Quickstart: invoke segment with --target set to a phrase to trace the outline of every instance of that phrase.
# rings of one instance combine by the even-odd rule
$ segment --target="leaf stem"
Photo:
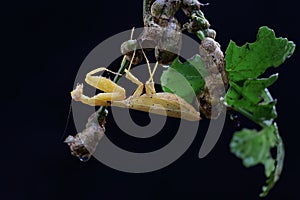
[[[279,179],[283,168],[284,162],[285,153],[284,146],[282,139],[279,133],[277,124],[275,123],[274,122],[276,140],[276,144],[277,152],[275,169],[270,177],[267,181],[267,186],[265,186],[263,187],[263,191],[260,195],[260,197],[266,197],[270,191],[275,185],[276,183]]]
[[[263,128],[269,127],[268,126],[267,122],[263,121],[261,121],[257,119],[250,113],[242,108],[232,108],[249,119]]]
[[[243,115],[255,123],[259,125],[263,128],[265,128],[269,126],[273,123],[273,120],[268,120],[270,121],[264,120],[263,120],[256,118],[249,112],[240,107],[239,108],[233,107],[229,107],[231,108]],[[265,92],[263,96],[264,100],[268,102],[274,101],[274,100],[269,91],[267,90],[269,89],[265,89]],[[242,89],[235,84],[237,83],[231,82],[230,83],[230,84],[234,90],[240,94],[242,94]],[[274,108],[275,110],[275,105]]]
[[[283,141],[279,133],[277,124],[275,122],[274,125],[276,128],[275,132],[277,140],[277,155],[276,159],[277,165],[276,163],[275,177],[274,179],[276,183],[278,181],[283,168],[285,153]]]

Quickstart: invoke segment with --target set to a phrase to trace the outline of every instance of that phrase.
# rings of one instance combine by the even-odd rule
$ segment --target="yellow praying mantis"
[[[144,84],[135,77],[130,71],[135,54],[135,50],[133,56],[127,71],[125,69],[126,78],[138,86],[133,94],[127,98],[125,89],[107,78],[101,76],[97,76],[96,74],[103,71],[108,71],[117,75],[121,75],[102,67],[93,70],[86,75],[85,81],[90,85],[104,92],[105,93],[100,93],[92,97],[89,97],[83,94],[83,84],[78,84],[76,88],[71,93],[72,99],[91,106],[114,106],[148,112],[171,117],[180,118],[191,121],[197,121],[201,119],[200,114],[195,108],[180,97],[175,94],[167,93],[166,92],[156,93],[153,78],[155,72],[158,66],[158,62],[156,62],[153,72],[148,59],[143,51],[144,56],[147,62],[149,74],[149,80]],[[126,59],[124,55],[123,62]],[[145,93],[143,92],[145,87]]]

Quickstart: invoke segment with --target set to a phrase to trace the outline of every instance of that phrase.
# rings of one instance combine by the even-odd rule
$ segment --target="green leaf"
[[[277,116],[275,105],[276,101],[272,97],[267,88],[276,82],[278,78],[278,74],[272,76],[268,78],[259,78],[270,67],[277,67],[283,63],[286,59],[292,55],[295,49],[295,44],[285,38],[276,38],[274,31],[266,27],[260,27],[258,34],[256,43],[248,43],[239,48],[235,43],[231,41],[226,51],[226,69],[229,79],[230,87],[225,97],[226,104],[261,126],[262,130],[258,132],[254,130],[245,129],[239,132],[235,133],[230,146],[233,153],[238,157],[242,159],[245,166],[250,167],[259,164],[263,164],[265,168],[265,173],[268,178],[267,183],[262,189],[261,197],[266,196],[278,180],[283,167],[284,153],[283,143],[280,137],[277,126],[274,120]],[[277,155],[276,160],[272,158],[270,151],[273,147],[277,147]]]
[[[285,38],[276,38],[274,31],[266,27],[260,27],[257,37],[257,41],[254,43],[247,43],[241,47],[237,46],[235,42],[231,41],[226,51],[226,69],[228,73],[229,80],[232,82],[238,82],[236,81],[246,80],[250,78],[256,78],[265,72],[265,70],[272,66],[277,67],[281,65],[286,59],[292,55],[295,49],[295,44]]]
[[[279,134],[277,126],[275,122],[272,126],[266,127],[260,131],[244,129],[241,131],[235,133],[230,145],[231,151],[233,153],[243,161],[244,166],[249,167],[254,166],[258,164],[263,164],[265,169],[265,174],[268,178],[266,184],[268,185],[262,187],[262,193],[259,195],[264,198],[274,186],[279,179],[282,171],[284,158],[284,148],[282,140]],[[277,147],[277,152],[276,159],[272,158],[271,149]]]
[[[244,112],[248,112],[252,117],[253,120],[257,122],[262,122],[275,119],[277,117],[276,108],[275,110],[276,101],[270,98],[268,91],[266,88],[273,84],[278,78],[277,74],[268,78],[258,79],[249,79],[244,82],[241,86],[231,81],[231,86],[226,95],[225,98],[227,105],[239,111],[243,110]]]
[[[272,125],[263,129],[259,132],[252,130],[244,129],[241,131],[235,133],[230,145],[231,151],[233,153],[238,157],[243,160],[243,164],[247,167],[251,167],[259,164],[263,164],[265,168],[265,174],[268,178],[271,175],[275,168],[275,161],[272,157],[271,153],[271,149],[276,146],[276,137],[275,132],[276,128]]]
[[[283,168],[285,152],[284,151],[284,147],[283,142],[279,134],[278,128],[276,123],[274,123],[276,139],[277,154],[276,159],[276,164],[275,168],[272,172],[267,181],[267,185],[262,187],[262,192],[260,195],[260,197],[266,197],[269,192],[275,185],[275,184],[279,179]]]
[[[267,88],[272,85],[276,82],[278,78],[278,74],[274,75],[272,75],[272,76],[268,78],[256,79],[249,79],[245,81],[242,93],[248,100],[255,104],[259,103],[263,98],[261,95],[262,95],[262,91],[264,91],[266,87]]]
[[[168,70],[164,71],[161,77],[161,82],[162,88],[164,92],[174,93],[181,97],[191,104],[195,95],[199,94],[202,89],[204,88],[205,82],[202,76],[205,76],[205,68],[200,56],[197,54],[192,58],[188,60],[184,63],[180,63],[179,58],[176,59],[168,69]]]

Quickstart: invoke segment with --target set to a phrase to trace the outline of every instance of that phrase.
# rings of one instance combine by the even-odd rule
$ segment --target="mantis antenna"
[[[61,139],[62,141],[65,136],[66,136],[66,132],[69,124],[72,108],[72,98],[70,104],[68,114],[66,121],[66,123],[64,129],[63,135],[62,135]]]
[[[153,79],[153,77],[157,69],[158,65],[158,61],[157,61],[153,70],[152,72],[152,74],[149,70],[150,76],[148,81],[151,82],[149,81],[154,82]]]
[[[158,61],[156,64],[153,71],[152,72],[149,60],[146,55],[140,43],[139,43],[141,50],[146,61],[148,68],[149,74],[150,76],[149,81],[153,82],[153,77],[158,65]],[[136,52],[136,48],[133,53],[133,56],[132,57],[127,71],[129,72],[132,66],[133,61],[135,57]],[[135,28],[133,26],[132,32],[131,30],[131,35],[130,40],[134,39],[133,38],[133,36]],[[127,73],[126,76],[127,78]]]
[[[132,66],[133,61],[135,57],[136,51],[136,49],[134,49],[133,55],[130,62],[128,69],[129,72]],[[133,36],[135,28],[133,26],[132,32],[131,30],[131,35],[130,40],[134,39],[133,38]]]
[[[149,75],[150,75],[149,81],[151,80],[153,83],[153,78],[152,77],[154,76],[151,76],[152,75],[150,63],[142,47],[141,46],[140,44],[141,49],[146,61],[148,67]]]

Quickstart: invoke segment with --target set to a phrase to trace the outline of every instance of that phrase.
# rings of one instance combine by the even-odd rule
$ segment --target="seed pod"
[[[138,41],[136,40],[129,40],[125,42],[121,45],[121,53],[124,55],[126,55],[126,59],[129,61],[132,61],[132,64],[136,65],[142,62],[143,58],[143,55],[141,50],[137,50],[136,49],[138,48]],[[134,53],[134,49],[136,51],[134,59],[132,60],[133,55]]]
[[[129,40],[125,42],[121,45],[121,53],[124,55],[128,53],[137,49],[138,48],[138,44],[137,40]]]
[[[208,76],[204,77],[205,81],[205,89],[198,95],[198,99],[200,104],[200,109],[201,113],[205,115],[208,118],[217,118],[221,113],[223,109],[224,111],[224,106],[222,100],[224,98],[226,90],[228,86],[228,79],[227,74],[225,70],[224,56],[222,50],[221,52],[220,45],[216,41],[211,38],[207,38],[202,41],[199,49],[200,55],[207,71],[207,75]]]
[[[77,157],[82,161],[88,161],[91,157],[92,155],[95,151],[98,144],[98,143],[103,136],[105,131],[104,125],[104,121],[103,120],[103,125],[100,126],[97,120],[96,119],[96,114],[95,114],[90,117],[85,129],[80,133],[78,133],[75,137],[73,136],[68,136],[65,141],[70,147],[71,153],[72,155]]]
[[[175,59],[176,59],[178,55],[171,52],[170,51],[162,50],[158,48],[155,49],[155,54],[156,60],[157,60],[159,64],[166,65],[168,65],[172,64]]]
[[[207,70],[213,72],[211,73],[215,73],[217,72],[221,74],[223,82],[226,90],[228,86],[228,77],[226,72],[225,67],[224,55],[220,47],[220,44],[213,39],[211,38],[206,38],[206,39],[202,41],[200,46],[199,48],[199,52],[203,62],[205,62],[205,66]]]
[[[176,58],[179,55],[182,44],[182,39],[181,26],[178,21],[174,18],[172,18],[168,21],[168,25],[163,29],[163,33],[161,39],[160,39],[156,48],[155,55],[157,60],[160,64],[167,65],[172,63]]]
[[[205,118],[214,119],[218,118],[221,113],[224,109],[225,108],[223,104],[222,99],[223,98],[225,94],[225,90],[222,79],[221,74],[212,74],[209,76],[205,77],[205,81],[206,85],[204,91],[201,92],[197,97],[197,98],[199,102],[199,107],[201,114],[205,115],[207,117]]]
[[[216,37],[216,31],[212,29],[207,29],[202,31],[205,37],[211,37],[209,38],[215,39]]]
[[[194,11],[199,10],[200,12],[200,6],[202,5],[199,1],[195,0],[182,0],[182,2],[181,6],[185,14],[189,17],[191,17]]]
[[[142,62],[143,58],[143,55],[142,50],[138,49],[139,50],[136,50],[134,59],[132,59],[134,53],[133,51],[126,54],[126,60],[130,61],[131,63],[131,60],[133,65],[137,65]]]
[[[193,11],[191,15],[191,19],[189,23],[185,24],[184,27],[186,29],[191,33],[196,33],[201,30],[202,31],[206,30],[210,27],[210,23],[208,21],[204,16],[204,14],[199,10],[195,10],[197,11]]]
[[[179,9],[181,5],[179,0],[157,0],[152,4],[151,9],[151,15],[156,19],[154,20],[161,19],[167,19],[167,20],[173,17]]]
[[[165,6],[165,2],[166,4],[165,0],[159,0],[161,1],[156,1],[152,4],[151,9],[151,15],[155,18],[159,18]]]
[[[163,28],[161,27],[157,24],[153,22],[152,24],[148,24],[152,26],[148,27],[144,27],[144,31],[142,33],[138,38],[138,40],[143,48],[151,48],[153,49],[158,43],[163,34]]]

